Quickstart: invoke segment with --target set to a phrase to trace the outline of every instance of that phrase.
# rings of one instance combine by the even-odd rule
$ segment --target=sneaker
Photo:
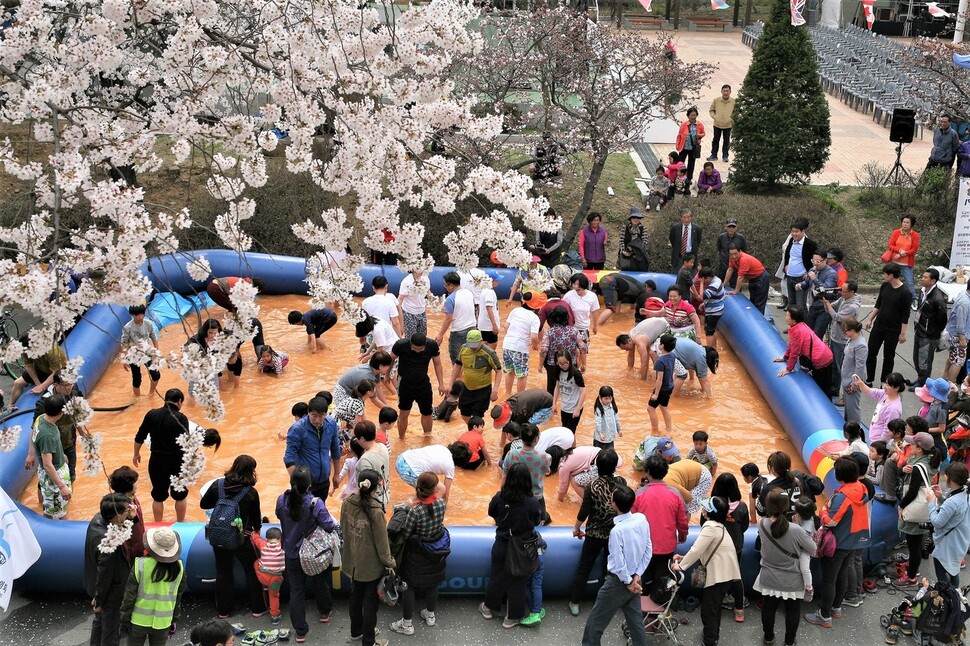
[[[710,156],[706,158],[706,161],[716,161],[717,159],[718,158],[714,155],[710,155]]]
[[[436,620],[435,614],[425,609],[420,610],[420,616],[424,619],[427,626],[431,627],[435,626]]]
[[[724,156],[722,159],[722,160],[724,163],[728,163],[729,162],[729,158],[728,156]]]
[[[911,587],[918,585],[918,579],[915,577],[910,578],[904,574],[897,579],[893,581],[893,586],[898,588]]]
[[[743,609],[734,609],[734,618],[736,622],[741,623],[745,622],[745,614]]]
[[[865,592],[870,593],[875,593],[878,591],[878,587],[875,581],[867,579],[863,581],[863,588]]]
[[[259,631],[255,641],[256,646],[266,646],[278,643],[279,639],[279,635],[278,631],[274,630],[272,631]]]
[[[842,619],[843,615],[841,607],[833,607],[831,611],[832,613],[832,618],[835,619]]]
[[[502,626],[505,629],[509,629],[518,626],[521,622],[520,620],[516,620],[510,619],[506,617],[503,621]]]
[[[865,600],[863,596],[856,594],[858,595],[848,596],[843,599],[843,605],[855,608],[859,607],[863,604]]]
[[[530,614],[524,618],[520,621],[521,625],[526,626],[530,626],[537,625],[545,618],[546,612],[544,608],[541,608],[539,612],[535,612]]]
[[[489,620],[493,619],[493,615],[490,609],[486,606],[483,601],[479,606],[479,611],[481,615],[482,615],[484,619]]]
[[[268,613],[268,610],[265,610],[261,612],[254,612],[250,615],[254,618],[260,618],[264,616]]]
[[[240,643],[243,646],[254,646],[256,643],[256,638],[259,632],[260,631],[254,631],[247,633],[241,638]]]
[[[385,639],[378,639],[374,641],[374,646],[388,646],[389,642]]]
[[[414,628],[412,622],[401,619],[390,624],[390,629],[394,632],[405,635],[414,635]]]
[[[332,610],[326,613],[322,614],[319,619],[320,624],[321,623],[328,624],[331,620],[333,612]]]
[[[277,615],[275,616],[271,616],[271,621],[272,625],[277,626],[275,625],[280,625],[282,620],[282,615]]]
[[[362,640],[362,635],[355,636],[351,635],[349,638],[349,641],[354,642],[361,642]],[[380,628],[375,626],[375,636],[380,634],[381,633],[381,629]]]
[[[818,611],[804,615],[808,623],[826,628],[832,628],[833,625],[832,618],[823,617]]]
[[[580,612],[580,608],[578,604],[569,602],[569,611],[572,616],[578,616]]]
[[[299,635],[298,633],[295,637],[295,642],[298,643],[305,643],[308,636],[304,635]]]

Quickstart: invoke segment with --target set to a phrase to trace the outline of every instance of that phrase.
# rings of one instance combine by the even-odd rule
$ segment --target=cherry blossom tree
[[[40,319],[23,345],[15,341],[2,350],[6,359],[44,354],[93,304],[138,304],[151,290],[139,268],[153,254],[180,253],[176,233],[196,225],[188,208],[175,211],[146,203],[136,178],[180,167],[192,155],[201,155],[209,167],[205,189],[226,207],[213,226],[226,247],[245,255],[255,244],[246,228],[256,209],[250,192],[267,184],[266,155],[282,144],[275,131],[285,135],[285,167],[337,195],[354,197],[355,212],[325,207],[294,228],[294,233],[321,249],[308,259],[310,303],[337,302],[351,319],[360,313],[350,296],[363,286],[357,272],[364,260],[355,255],[336,265],[325,252],[346,249],[354,218],[362,224],[369,248],[398,254],[402,269],[430,270],[434,261],[422,251],[423,225],[400,222],[399,206],[429,206],[438,214],[450,213],[458,200],[480,199],[484,208],[446,238],[451,264],[470,269],[482,245],[497,249],[499,258],[513,267],[527,261],[521,234],[514,231],[510,218],[521,219],[530,228],[547,230],[560,225],[543,218],[547,202],[530,196],[531,179],[521,175],[426,152],[432,134],[451,129],[470,140],[490,140],[502,132],[499,116],[475,114],[476,100],[456,93],[448,72],[455,58],[480,52],[484,39],[473,23],[479,12],[470,1],[442,0],[396,12],[390,3],[362,7],[356,0],[97,0],[24,0],[5,17],[10,21],[0,41],[0,129],[25,128],[30,146],[0,142],[0,169],[24,185],[29,198],[21,217],[0,228],[0,307],[20,307]],[[179,367],[213,420],[223,413],[214,376],[239,343],[252,338],[250,319],[258,314],[253,286],[241,281],[230,296],[238,311],[209,353],[199,353],[195,346],[165,357],[146,345],[131,349],[123,360]],[[198,257],[186,269],[194,280],[212,279],[207,261]],[[82,224],[68,224],[68,214],[82,214]]]
[[[548,129],[563,150],[582,152],[588,165],[583,196],[573,216],[565,223],[564,244],[568,246],[583,224],[609,154],[626,150],[632,141],[637,140],[650,122],[670,116],[673,104],[695,99],[714,68],[704,63],[687,63],[669,54],[665,36],[646,37],[601,27],[589,21],[585,13],[561,6],[541,6],[530,12],[521,12],[508,17],[491,18],[484,29],[489,35],[482,50],[472,55],[460,84],[462,92],[491,102],[496,111],[522,87],[538,88],[543,102],[534,104],[531,117],[522,128]]]
[[[921,80],[913,90],[919,98],[926,102],[938,113],[949,113],[955,123],[970,121],[970,70],[956,65],[953,59],[954,54],[965,56],[970,55],[970,42],[958,45],[934,38],[919,38],[904,63],[911,71],[914,77]]]

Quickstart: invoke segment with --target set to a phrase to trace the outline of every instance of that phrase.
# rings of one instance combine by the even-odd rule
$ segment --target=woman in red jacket
[[[804,323],[805,309],[799,306],[792,306],[786,309],[786,322],[788,326],[789,342],[784,356],[775,358],[774,362],[786,362],[785,368],[778,372],[778,378],[792,373],[802,357],[811,362],[811,372],[812,378],[826,396],[831,396],[831,371],[833,364],[833,355],[831,349]]]
[[[901,219],[901,226],[891,234],[888,245],[888,251],[891,261],[901,266],[901,278],[915,298],[913,270],[915,263],[915,257],[920,245],[920,235],[913,229],[916,221],[915,216],[905,215]]]
[[[676,141],[676,148],[679,152],[680,160],[686,164],[688,180],[693,181],[695,160],[701,156],[701,142],[706,133],[703,124],[697,120],[698,112],[697,107],[690,107],[687,111],[687,120],[681,124]]]

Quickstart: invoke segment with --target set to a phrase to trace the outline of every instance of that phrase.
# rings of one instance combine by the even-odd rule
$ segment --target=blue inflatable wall
[[[821,456],[819,448],[844,448],[841,417],[808,376],[797,374],[777,379],[778,366],[771,359],[784,353],[784,345],[777,331],[741,296],[730,297],[719,328],[732,346],[748,350],[738,355],[811,470],[824,478],[831,489],[831,461]],[[307,293],[304,259],[252,254],[243,257],[227,250],[211,250],[154,258],[143,268],[158,292],[176,291],[187,295],[204,292],[204,284],[191,280],[183,268],[193,255],[206,255],[215,276],[255,276],[266,280],[265,294]],[[41,558],[17,584],[33,591],[83,591],[83,547],[87,523],[83,521],[50,521],[23,507],[43,550]],[[66,347],[69,357],[84,357],[81,386],[85,393],[90,391],[119,350],[121,328],[129,318],[126,309],[115,306],[97,306],[91,309],[67,338]],[[443,590],[452,594],[484,591],[495,530],[488,527],[451,527],[453,546]],[[582,543],[571,536],[571,527],[548,527],[541,530],[549,546],[543,586],[547,595],[567,595]],[[201,522],[174,525],[182,537],[190,590],[211,592],[215,574],[213,553],[203,534]],[[0,484],[14,499],[20,497],[32,474],[24,469],[28,433],[23,432],[16,450],[0,455]],[[895,513],[892,507],[877,504],[872,516],[877,552],[895,542]],[[758,555],[752,548],[756,532],[751,528],[746,535],[746,546],[741,567],[747,586],[752,584],[759,568]],[[405,274],[395,267],[370,265],[362,269],[366,296],[373,276],[385,274],[394,292]],[[635,274],[640,280],[653,279],[663,292],[675,281],[673,275]],[[443,293],[443,276],[450,268],[436,268],[430,275],[433,292]],[[498,296],[507,297],[516,272],[504,268]],[[19,408],[32,407],[35,396],[25,394],[18,402]],[[679,550],[687,551],[699,529],[692,526],[689,540]],[[10,419],[4,424],[29,424],[29,416]]]

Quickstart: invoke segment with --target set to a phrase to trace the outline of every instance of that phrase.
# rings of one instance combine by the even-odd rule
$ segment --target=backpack
[[[837,548],[836,537],[830,528],[822,524],[814,533],[812,537],[815,543],[816,547],[815,557],[824,558],[828,558],[833,556]]]
[[[821,495],[824,491],[825,487],[823,481],[817,476],[804,473],[796,470],[792,470],[791,475],[802,482],[813,497]]]
[[[205,528],[205,537],[213,547],[229,550],[235,550],[242,546],[244,542],[243,527],[235,522],[240,516],[239,503],[252,487],[244,487],[234,498],[227,498],[225,494],[225,479],[221,479],[217,482],[218,490],[218,500],[212,511],[210,519]]]
[[[342,546],[342,537],[339,530],[339,526],[332,532],[328,532],[317,525],[308,535],[304,536],[299,548],[299,557],[302,571],[308,576],[314,576],[334,567],[340,567],[340,550]],[[314,497],[311,502],[309,513],[312,514],[319,499]]]

